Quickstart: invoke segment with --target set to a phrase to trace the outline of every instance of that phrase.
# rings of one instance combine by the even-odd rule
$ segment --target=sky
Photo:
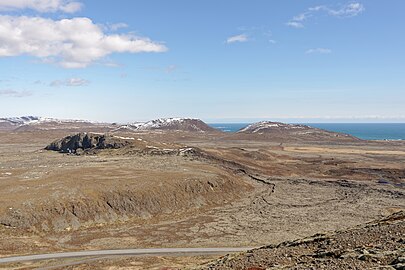
[[[210,122],[247,122],[255,120],[282,120],[289,122],[405,122],[405,0],[380,1],[366,0],[361,1],[297,0],[270,1],[212,0],[197,1],[177,0],[127,0],[111,1],[89,0],[0,0],[0,117],[30,115],[68,119],[81,119],[112,122],[132,122],[164,117],[194,117]]]

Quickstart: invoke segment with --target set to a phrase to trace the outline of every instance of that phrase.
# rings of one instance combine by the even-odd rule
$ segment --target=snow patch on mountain
[[[260,122],[254,123],[247,126],[238,131],[240,133],[244,132],[255,133],[266,130],[277,130],[306,129],[310,129],[310,127],[305,125],[291,124],[287,124],[278,122],[262,121]]]
[[[160,119],[151,120],[146,122],[138,123],[140,122],[123,125],[115,129],[114,131],[132,131],[136,132],[140,131],[163,130],[170,130],[202,132],[211,131],[215,131],[215,130],[202,121],[198,119],[192,118],[158,118]]]
[[[149,122],[134,124],[136,125],[138,130],[145,130],[158,129],[166,127],[175,127],[176,125],[180,125],[188,121],[201,121],[197,119],[185,118],[160,118],[158,119],[153,120],[147,121]]]
[[[7,122],[14,125],[18,126],[27,125],[47,123],[89,123],[89,121],[81,120],[63,119],[49,118],[45,117],[29,116],[24,116],[20,117],[16,117],[0,118],[0,122]]]
[[[21,117],[14,117],[4,118],[0,118],[0,122],[7,123],[18,126],[19,125],[23,125],[25,124],[32,123],[40,121],[40,117],[32,116],[25,116]]]

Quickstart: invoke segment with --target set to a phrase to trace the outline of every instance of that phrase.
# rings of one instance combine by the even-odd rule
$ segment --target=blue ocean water
[[[405,123],[309,123],[305,125],[308,125],[314,127],[336,132],[340,132],[349,134],[357,137],[362,139],[373,140],[405,140]],[[209,125],[213,127],[226,132],[235,132],[244,127],[250,123],[215,123]]]
[[[236,132],[241,129],[245,127],[251,123],[213,123],[211,124],[207,124],[210,125],[210,126],[225,132]]]

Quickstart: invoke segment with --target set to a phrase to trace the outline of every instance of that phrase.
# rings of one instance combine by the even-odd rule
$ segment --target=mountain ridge
[[[234,136],[239,138],[240,137],[253,136],[258,139],[271,139],[277,141],[295,140],[298,141],[306,141],[310,140],[315,141],[322,140],[345,141],[359,141],[360,139],[354,136],[348,134],[330,131],[301,124],[290,124],[278,122],[266,121],[262,121],[253,123],[237,131]]]
[[[160,118],[152,120],[145,122],[138,122],[130,124],[122,125],[112,131],[135,131],[133,132],[142,131],[167,130],[170,131],[178,131],[201,132],[219,132],[218,130],[210,126],[201,120],[196,118],[184,118],[173,117],[169,118]]]

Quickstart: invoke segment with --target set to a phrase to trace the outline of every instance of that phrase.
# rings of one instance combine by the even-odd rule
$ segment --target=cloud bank
[[[146,37],[141,37],[129,34],[105,34],[99,25],[94,24],[91,19],[83,17],[68,19],[56,20],[39,17],[15,16],[0,15],[0,57],[27,55],[33,56],[38,58],[44,62],[57,64],[65,68],[84,68],[112,53],[122,53],[165,52],[168,48],[161,43],[155,42]]]

